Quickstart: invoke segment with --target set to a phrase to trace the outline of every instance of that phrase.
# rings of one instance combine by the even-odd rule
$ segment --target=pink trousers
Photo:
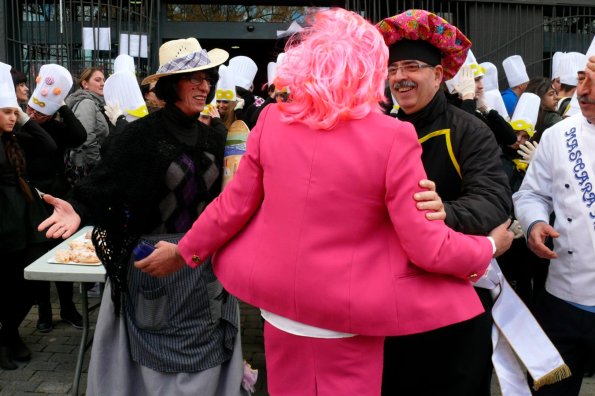
[[[376,396],[380,395],[382,378],[384,337],[357,336],[346,338],[327,339],[298,336],[284,332],[265,321],[264,330],[265,351],[268,391],[271,396],[335,396],[339,395]]]

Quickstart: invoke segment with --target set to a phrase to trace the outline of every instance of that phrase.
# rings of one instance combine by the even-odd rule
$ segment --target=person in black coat
[[[37,231],[36,225],[47,213],[39,197],[32,186],[27,182],[26,161],[24,149],[29,149],[36,152],[56,150],[56,145],[48,134],[25,114],[20,110],[15,93],[12,87],[8,64],[0,64],[0,214],[0,255],[2,262],[0,269],[0,351],[0,369],[13,370],[18,368],[16,361],[28,361],[31,357],[31,352],[24,343],[19,334],[19,327],[32,306],[33,296],[30,282],[24,279],[23,269],[33,260],[32,253],[39,244],[47,239]]]
[[[486,235],[490,228],[506,221],[512,209],[511,192],[500,161],[501,151],[492,132],[484,122],[464,111],[449,104],[441,87],[442,82],[453,77],[461,66],[471,43],[459,30],[434,14],[421,10],[411,10],[379,22],[377,26],[389,47],[388,81],[391,92],[400,106],[396,115],[399,120],[410,122],[415,126],[422,149],[422,160],[429,179],[435,182],[437,191],[443,202],[446,214],[445,223],[455,230],[469,234]],[[385,343],[382,395],[438,395],[458,396],[465,395],[482,396],[490,393],[492,343],[491,339],[492,323],[490,311],[493,303],[488,290],[475,288],[486,312],[472,319],[424,333],[400,337],[387,337]],[[419,38],[420,32],[434,32],[438,29],[454,39],[441,41],[440,34]],[[456,45],[448,47],[456,40]]]
[[[87,135],[85,129],[69,107],[63,104],[54,115],[46,115],[28,106],[27,113],[34,120],[50,135],[56,144],[58,150],[51,152],[41,152],[36,155],[27,155],[27,168],[31,185],[43,192],[58,197],[65,197],[70,189],[70,184],[66,178],[64,158],[66,150],[77,147],[85,142]],[[53,327],[52,310],[50,300],[50,282],[44,281],[35,281],[35,295],[38,306],[38,321],[36,326],[39,331],[44,333],[51,331]],[[62,319],[77,328],[82,328],[82,317],[77,310],[73,302],[73,282],[55,282],[60,302],[60,315]],[[44,250],[50,250],[60,242],[52,240],[44,244]]]

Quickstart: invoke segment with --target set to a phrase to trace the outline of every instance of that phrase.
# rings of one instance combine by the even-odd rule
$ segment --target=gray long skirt
[[[162,373],[143,366],[131,360],[124,316],[115,317],[113,303],[111,299],[111,289],[108,281],[103,296],[95,331],[88,374],[86,395],[91,396],[169,395],[184,396],[188,395],[213,396],[248,396],[241,386],[243,375],[243,359],[240,332],[236,335],[232,358],[221,365],[202,371],[194,373]]]

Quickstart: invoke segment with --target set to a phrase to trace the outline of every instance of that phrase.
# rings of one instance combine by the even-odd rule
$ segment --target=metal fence
[[[471,39],[473,52],[479,62],[489,61],[498,66],[501,89],[506,87],[505,77],[501,65],[502,60],[511,55],[517,54],[521,55],[526,65],[530,77],[542,76],[551,77],[551,61],[554,51],[575,51],[585,53],[595,34],[595,1],[578,1],[579,5],[570,5],[577,2],[568,1],[569,5],[550,4],[556,2],[536,1],[532,4],[515,2],[426,0],[346,0],[346,8],[358,12],[374,23],[386,17],[414,8],[429,10],[441,16],[458,27]]]
[[[146,75],[153,69],[154,55],[150,49],[154,42],[158,42],[159,33],[158,22],[159,0],[5,0],[5,40],[6,61],[33,78],[44,63],[55,63],[65,66],[75,77],[86,67],[94,66],[103,68],[106,74],[113,72],[113,61],[119,53],[123,52],[138,56],[134,57],[139,77]]]
[[[186,0],[5,0],[4,50],[6,61],[33,77],[41,64],[53,62],[65,65],[75,76],[86,66],[101,66],[110,74],[114,59],[124,47],[131,49],[138,45],[140,50],[142,38],[134,42],[133,37],[146,37],[147,57],[135,56],[139,77],[149,74],[156,68],[158,48],[162,39],[160,32],[163,23],[172,24],[164,15],[171,3],[193,3]],[[535,0],[532,5],[527,2],[466,0],[344,0],[345,8],[355,11],[374,22],[412,8],[426,9],[443,17],[460,28],[473,42],[472,49],[479,62],[490,61],[499,67],[501,84],[504,89],[504,74],[501,69],[501,61],[508,56],[518,54],[523,57],[530,76],[550,75],[551,59],[554,51],[574,51],[585,52],[595,33],[595,5],[592,0],[571,0],[565,5],[549,0]],[[91,40],[94,46],[100,45],[107,31],[110,35],[108,48],[85,49],[83,28],[92,33]],[[284,1],[279,0],[279,4],[306,4],[310,2]],[[199,38],[204,25],[197,24],[194,33]],[[328,5],[341,4],[336,0],[329,0]],[[324,1],[316,0],[316,5],[324,5]],[[199,3],[217,4],[212,0]],[[256,4],[265,0],[254,0]]]

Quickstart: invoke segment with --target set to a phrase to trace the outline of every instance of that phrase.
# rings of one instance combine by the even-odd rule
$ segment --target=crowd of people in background
[[[583,377],[595,373],[595,228],[592,151],[595,147],[595,41],[583,52],[554,53],[550,76],[529,76],[521,55],[512,54],[502,62],[506,86],[499,81],[496,65],[476,59],[471,41],[457,26],[426,10],[409,10],[373,24],[354,13],[336,8],[311,13],[306,27],[287,41],[285,51],[269,64],[261,98],[255,91],[256,61],[246,56],[232,57],[222,49],[204,50],[196,38],[172,40],[159,47],[159,69],[141,81],[136,77],[134,57],[118,55],[111,76],[98,67],[85,68],[75,79],[62,65],[48,64],[37,70],[34,84],[19,70],[0,62],[0,250],[3,260],[0,292],[0,369],[13,370],[33,355],[18,333],[20,324],[34,304],[38,310],[37,331],[48,334],[54,328],[49,282],[25,281],[22,270],[85,225],[93,225],[92,241],[107,273],[88,374],[87,395],[177,394],[225,396],[250,394],[256,378],[242,357],[238,298],[260,308],[265,324],[265,349],[270,395],[420,395],[489,396],[494,371],[505,395],[544,395],[577,396]],[[502,351],[493,343],[497,308],[526,324],[537,319],[539,331],[532,342],[543,347],[544,358],[527,357],[519,337],[508,339],[530,376],[500,370]],[[73,283],[56,282],[61,320],[82,329],[82,319],[73,302]],[[151,245],[152,253],[143,259],[133,255],[138,244]],[[520,314],[510,308],[517,299],[529,309]],[[497,326],[505,335],[524,331],[518,327]],[[243,156],[239,167],[230,165],[231,156]],[[249,131],[247,141],[237,141],[238,131]],[[506,383],[523,391],[511,394]]]

